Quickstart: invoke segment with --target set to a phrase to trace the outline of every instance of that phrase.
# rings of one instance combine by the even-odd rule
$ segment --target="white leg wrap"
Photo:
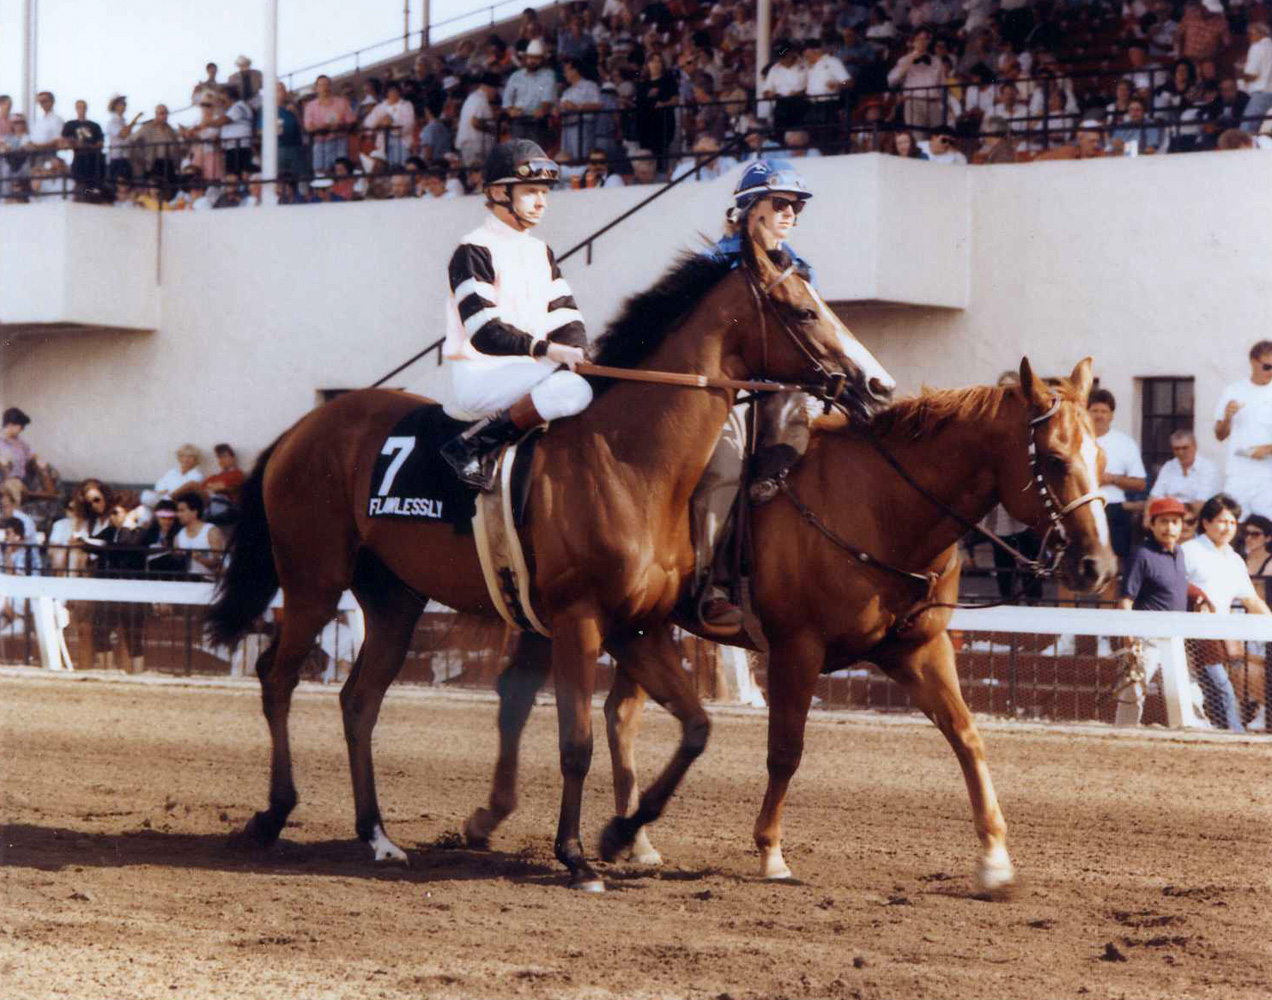
[[[1013,884],[1015,880],[1014,867],[1004,845],[997,845],[985,854],[979,862],[977,872],[977,883],[980,890],[986,892],[997,892]]]
[[[790,878],[792,874],[783,857],[780,847],[776,846],[766,850],[761,850],[761,878],[768,880],[780,880]]]
[[[374,853],[374,859],[377,863],[382,862],[392,862],[405,864],[409,863],[406,853],[388,838],[381,825],[377,824],[369,844]]]

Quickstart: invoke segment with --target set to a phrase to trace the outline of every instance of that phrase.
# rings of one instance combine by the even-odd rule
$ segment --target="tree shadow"
[[[428,883],[475,881],[499,879],[528,884],[565,885],[569,878],[564,869],[525,852],[515,854],[422,844],[407,849],[410,866],[372,862],[367,846],[356,840],[294,841],[285,837],[269,847],[247,846],[239,839],[220,834],[189,834],[144,830],[114,834],[96,833],[27,824],[9,824],[0,831],[0,867],[56,872],[69,868],[121,868],[151,866],[233,872],[339,876],[371,880]]]

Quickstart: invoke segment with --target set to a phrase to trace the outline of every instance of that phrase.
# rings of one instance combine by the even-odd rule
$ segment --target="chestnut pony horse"
[[[947,626],[958,589],[957,540],[1000,501],[1013,517],[1061,540],[1060,574],[1075,591],[1100,591],[1117,569],[1098,492],[1098,451],[1084,405],[1092,380],[1090,358],[1079,363],[1068,382],[1050,388],[1034,376],[1027,359],[1020,366],[1021,387],[930,392],[882,411],[866,431],[820,420],[807,454],[789,476],[789,493],[754,511],[753,540],[756,557],[754,604],[770,646],[768,788],[754,830],[764,878],[779,879],[791,876],[781,852],[782,817],[788,786],[801,761],[806,720],[818,675],[867,658],[898,682],[947,738],[963,769],[982,852],[976,873],[981,890],[994,893],[1010,887],[1015,875],[1005,844],[1005,824],[993,788],[977,728],[961,696]],[[631,672],[618,675],[605,707],[619,815],[638,810],[633,745],[645,696]],[[659,856],[640,831],[641,861],[656,862]],[[906,482],[882,453],[887,452],[930,496]],[[866,565],[840,542],[890,565]],[[795,506],[820,520],[821,529]]]
[[[524,539],[531,554],[538,609],[554,639],[523,641],[523,672],[505,684],[501,726],[529,710],[534,691],[512,691],[526,674],[541,679],[550,665],[555,680],[563,793],[555,850],[575,886],[597,892],[604,886],[584,856],[579,831],[582,790],[592,755],[591,707],[596,659],[604,642],[639,686],[667,707],[682,725],[680,746],[644,799],[648,818],[658,816],[707,740],[709,720],[680,664],[666,621],[693,571],[688,505],[734,401],[734,392],[619,381],[601,391],[583,415],[553,424],[536,449]],[[384,830],[373,779],[372,733],[386,689],[400,669],[418,617],[429,598],[462,611],[493,614],[474,543],[445,524],[366,518],[371,468],[388,433],[421,399],[401,393],[369,390],[350,393],[304,417],[261,456],[243,489],[243,516],[230,543],[230,566],[209,616],[209,635],[222,644],[237,642],[281,585],[285,610],[280,631],[256,663],[272,744],[269,804],[243,830],[249,842],[273,843],[298,799],[290,759],[288,713],[300,666],[345,589],[352,589],[366,616],[367,638],[340,696],[353,783],[358,836],[373,848],[375,860],[406,860]],[[783,256],[765,254],[746,243],[741,267],[686,256],[654,289],[629,301],[625,313],[595,347],[598,364],[738,379],[754,375],[786,380],[832,380],[847,389],[845,404],[863,420],[884,402],[894,383]],[[516,803],[497,796],[467,824],[469,838],[479,841]],[[515,793],[515,753],[502,778]]]

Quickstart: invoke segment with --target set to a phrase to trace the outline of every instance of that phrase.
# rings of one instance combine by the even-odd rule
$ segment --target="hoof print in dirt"
[[[464,838],[460,833],[453,831],[447,831],[430,843],[429,847],[438,850],[458,850],[463,849],[467,846]]]
[[[1112,942],[1107,942],[1100,957],[1100,961],[1113,962],[1127,962],[1129,958]]]

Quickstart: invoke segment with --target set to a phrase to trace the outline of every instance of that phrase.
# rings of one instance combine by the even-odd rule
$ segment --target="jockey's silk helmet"
[[[802,201],[814,197],[804,180],[786,160],[759,159],[750,164],[743,173],[733,192],[733,204],[730,214],[735,221],[740,219],[757,201],[766,196],[778,194],[798,199]]]
[[[559,178],[559,167],[542,149],[537,143],[527,139],[516,139],[497,145],[487,158],[483,170],[483,186],[487,188],[503,184],[534,183],[555,184]]]

